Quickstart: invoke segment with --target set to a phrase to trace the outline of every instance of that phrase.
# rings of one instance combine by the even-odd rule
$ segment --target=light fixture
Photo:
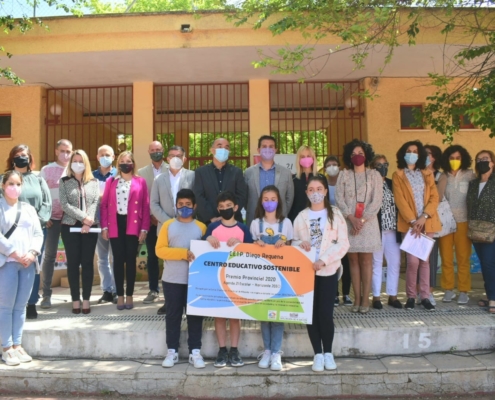
[[[359,105],[359,99],[353,96],[349,97],[345,100],[346,109],[347,107],[349,110],[349,116],[353,117],[356,116],[364,116],[364,111],[360,112],[354,112],[355,108]]]
[[[180,29],[181,33],[188,33],[192,32],[192,29],[190,24],[182,24]]]
[[[44,122],[48,125],[59,124],[60,122],[60,117],[62,114],[62,109],[61,105],[55,103],[51,106],[49,110],[50,114],[55,118],[51,119],[46,118]]]

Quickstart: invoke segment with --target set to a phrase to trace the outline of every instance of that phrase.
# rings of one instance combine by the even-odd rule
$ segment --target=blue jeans
[[[0,338],[2,347],[7,348],[13,345],[21,345],[23,329],[26,315],[26,305],[32,289],[36,270],[34,263],[25,269],[22,264],[15,262],[8,262],[0,267]]]
[[[279,322],[261,322],[261,331],[265,350],[271,350],[272,354],[277,353],[281,350],[282,340],[283,340],[284,324]]]
[[[96,250],[98,258],[98,266],[99,272],[101,279],[101,289],[106,292],[112,293],[116,293],[114,277],[113,272],[113,266],[110,262],[111,251],[110,240],[103,239],[101,234],[102,233],[98,234],[98,239],[97,246]]]
[[[36,273],[35,276],[32,288],[28,302],[29,305],[35,305],[37,304],[40,297],[39,295],[40,283],[40,274]],[[39,257],[38,258],[38,263],[41,263],[42,255],[44,251],[45,242],[47,233],[46,228],[42,228],[43,236],[43,242]]]
[[[476,252],[480,261],[485,290],[488,300],[495,301],[495,242],[493,243],[473,243]]]

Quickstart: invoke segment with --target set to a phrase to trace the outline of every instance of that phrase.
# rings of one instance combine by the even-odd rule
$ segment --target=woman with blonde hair
[[[306,191],[308,182],[310,177],[318,175],[318,172],[316,156],[314,149],[309,146],[303,145],[298,150],[296,154],[296,173],[293,177],[294,191],[294,198],[291,209],[287,217],[293,222],[299,213],[307,207],[307,200]]]
[[[119,156],[117,160],[118,174],[114,177],[107,179],[101,205],[101,223],[103,239],[110,241],[114,258],[114,275],[118,298],[117,305],[117,310],[133,309],[133,296],[136,273],[136,258],[139,244],[144,242],[150,226],[150,213],[149,196],[145,179],[135,175],[136,165],[132,152],[124,151]],[[124,266],[125,264],[126,290],[126,298],[124,304]]]
[[[93,176],[90,163],[87,154],[82,150],[74,150],[67,168],[66,176],[61,179],[59,189],[59,198],[64,213],[61,223],[61,234],[67,256],[67,271],[71,295],[73,303],[72,310],[73,314],[81,314],[79,274],[79,266],[81,266],[82,293],[83,299],[82,310],[83,314],[90,314],[90,299],[94,275],[93,260],[98,237],[98,233],[90,233],[90,228],[97,226],[98,220],[97,210],[99,199],[99,182]],[[80,232],[70,232],[70,228],[80,228]]]

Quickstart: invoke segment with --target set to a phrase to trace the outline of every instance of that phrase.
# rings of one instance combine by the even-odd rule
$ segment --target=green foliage
[[[156,12],[179,11],[187,11],[191,12],[199,10],[213,10],[220,9],[222,6],[218,0],[136,0],[135,2],[132,0],[103,1],[97,0],[88,0],[88,6],[93,14],[118,13],[131,12],[135,13],[142,12]]]
[[[296,154],[297,150],[303,145],[309,145],[315,150],[317,157],[317,164],[322,166],[328,151],[328,139],[326,130],[315,130],[313,131],[289,131],[271,132],[271,135],[277,138],[278,153],[283,154]]]

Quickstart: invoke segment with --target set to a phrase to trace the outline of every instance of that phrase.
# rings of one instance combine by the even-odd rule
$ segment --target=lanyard
[[[355,190],[356,202],[359,203],[364,203],[366,202],[367,192],[367,172],[365,169],[365,187],[366,189],[364,199],[362,202],[360,202],[356,199],[358,198],[357,190],[356,175],[354,170],[353,169],[354,176]]]

